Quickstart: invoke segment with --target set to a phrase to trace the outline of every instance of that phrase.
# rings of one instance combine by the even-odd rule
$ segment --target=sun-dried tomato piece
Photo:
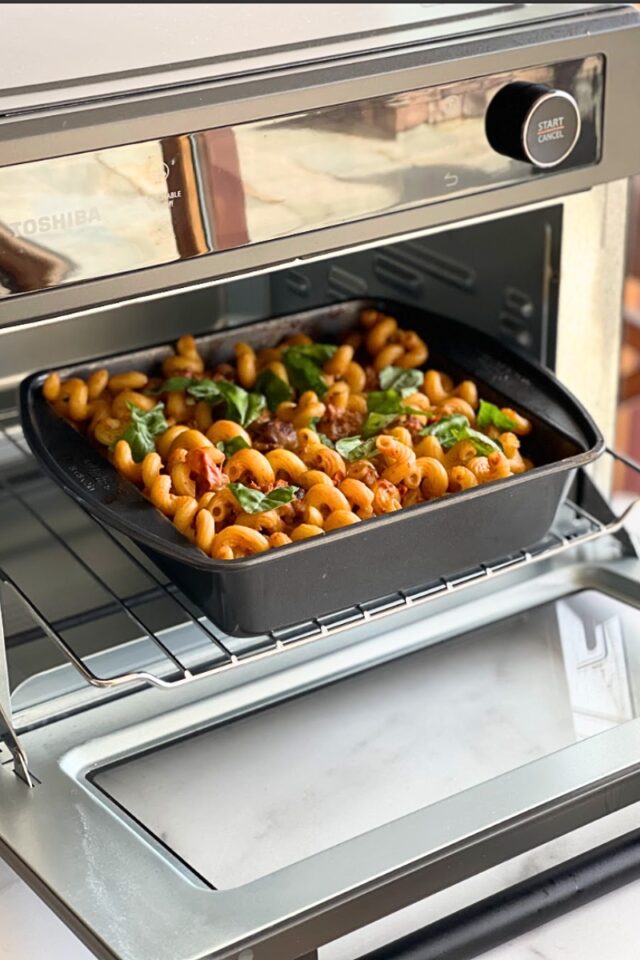
[[[196,480],[196,491],[198,497],[207,492],[219,489],[229,482],[229,478],[215,461],[216,453],[213,448],[196,448],[189,451],[186,458],[186,462],[191,474]]]

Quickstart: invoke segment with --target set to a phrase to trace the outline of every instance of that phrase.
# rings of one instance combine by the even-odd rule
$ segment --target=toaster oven
[[[48,5],[35,15],[27,5],[6,5],[2,16],[9,35],[0,123],[0,854],[96,955],[113,960],[300,960],[353,957],[383,942],[379,956],[406,957],[431,934],[389,945],[399,933],[474,902],[474,876],[498,892],[536,871],[533,848],[569,854],[583,849],[597,820],[614,824],[639,801],[640,565],[631,528],[632,505],[619,517],[608,504],[613,461],[635,465],[612,449],[617,393],[628,178],[640,169],[640,116],[629,92],[640,86],[640,16],[627,4],[485,4],[195,5],[184,5],[128,5],[126,29],[111,5]],[[36,465],[19,424],[18,387],[29,374],[170,342],[185,333],[208,334],[361,298],[379,299],[453,318],[551,369],[588,409],[606,438],[606,454],[576,477],[545,540],[374,600],[351,594],[348,605],[318,617],[311,581],[300,622],[258,636],[228,636],[130,541],[72,500]],[[18,41],[29,17],[29,55]]]

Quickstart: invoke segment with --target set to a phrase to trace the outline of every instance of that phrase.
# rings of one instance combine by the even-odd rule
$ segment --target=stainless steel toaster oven
[[[589,846],[589,825],[640,802],[640,566],[628,511],[618,518],[608,503],[616,411],[628,178],[640,170],[640,110],[630,92],[640,88],[640,16],[629,4],[458,4],[2,5],[5,46],[0,97],[0,854],[96,955],[111,960],[291,960],[354,957],[382,943],[380,957],[416,957],[395,936],[474,902],[474,876],[500,892],[537,870],[527,851],[554,848],[556,860]],[[607,451],[591,468],[579,472],[545,541],[374,600],[351,595],[348,606],[319,617],[311,581],[301,622],[256,637],[227,636],[128,539],[88,514],[37,467],[20,428],[17,387],[31,373],[293,313],[362,298],[380,298],[454,318],[550,368],[587,408],[605,437]]]

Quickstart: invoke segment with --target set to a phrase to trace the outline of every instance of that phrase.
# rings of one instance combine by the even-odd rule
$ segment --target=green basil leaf
[[[420,433],[421,436],[435,436],[445,448],[451,446],[459,440],[464,438],[462,433],[470,426],[467,417],[461,414],[446,416],[424,428]]]
[[[294,498],[299,488],[294,486],[277,487],[265,494],[260,491],[248,487],[241,483],[233,482],[227,485],[244,511],[250,514],[265,512],[291,502]]]
[[[214,381],[206,379],[193,382],[187,389],[188,394],[199,400],[203,400],[214,406],[224,403],[224,417],[245,426],[251,423],[264,409],[266,401],[261,394],[250,393],[238,385],[223,379]]]
[[[220,381],[216,381],[209,379],[204,379],[197,381],[191,381],[185,388],[189,394],[198,400],[203,400],[209,403],[214,404],[220,403],[224,398],[219,388]]]
[[[501,409],[496,405],[480,399],[479,409],[476,420],[478,426],[483,429],[488,427],[493,426],[502,431],[509,431],[513,430],[517,427],[517,423],[514,419],[503,413]]]
[[[387,427],[398,418],[399,413],[384,414],[382,413],[369,413],[363,424],[362,435],[365,439],[371,437],[379,433]]]
[[[372,391],[367,394],[367,405],[369,413],[363,428],[363,436],[370,436],[386,427],[399,415],[410,414],[425,416],[425,410],[404,405],[402,395],[394,387],[379,391]],[[388,367],[383,370],[399,369]],[[411,392],[415,392],[412,387]]]
[[[266,406],[266,402],[265,397],[261,394],[252,392],[248,394],[248,402],[246,416],[242,425],[247,426],[256,420],[264,410]]]
[[[475,430],[468,426],[466,430],[463,438],[473,443],[477,453],[484,456],[488,456],[494,452],[502,452],[502,448],[499,442],[493,440],[484,434]]]
[[[285,364],[291,385],[301,393],[307,390],[313,390],[319,397],[323,396],[328,388],[322,373],[322,364],[332,357],[336,350],[336,346],[324,344],[311,344],[302,346],[293,346],[283,350],[282,359]]]
[[[421,430],[421,436],[435,436],[440,442],[444,449],[448,449],[460,440],[468,440],[473,443],[477,453],[487,456],[491,453],[501,451],[501,446],[486,435],[471,428],[467,419],[463,414],[447,416]]]
[[[168,379],[154,389],[148,389],[143,392],[151,396],[156,396],[163,393],[184,391],[196,382],[192,378],[176,376]]]
[[[401,397],[406,397],[416,392],[422,384],[424,376],[419,370],[413,369],[409,369],[393,366],[387,366],[380,371],[379,378],[380,385],[383,391],[392,389],[399,393]]]
[[[222,451],[227,459],[230,457],[241,449],[249,448],[251,446],[240,434],[227,440],[221,440],[215,446]]]
[[[431,418],[433,415],[423,409],[403,405],[401,413],[406,414],[410,414],[417,415],[423,417]]]
[[[335,445],[333,441],[325,434],[319,431],[317,434],[322,444],[332,449],[335,449]]]
[[[158,403],[149,411],[142,410],[130,401],[127,405],[131,415],[131,420],[124,432],[118,439],[124,439],[129,443],[134,461],[138,463],[142,461],[148,452],[155,452],[155,442],[154,437],[163,433],[169,428],[163,413],[164,407],[163,403]]]
[[[337,350],[337,345],[318,343],[313,343],[306,345],[299,345],[287,348],[285,352],[294,351],[300,356],[310,360],[317,365],[322,365],[334,356]]]
[[[367,408],[370,413],[391,414],[400,414],[403,410],[402,398],[399,392],[394,389],[388,389],[379,391],[372,391],[367,394]]]
[[[277,508],[292,501],[296,496],[299,487],[290,484],[290,486],[276,487],[264,496],[263,506],[261,512]]]
[[[340,439],[336,443],[335,448],[340,455],[347,461],[353,461],[361,459],[368,459],[373,456],[377,456],[377,449],[375,439],[364,440],[359,436],[353,436]]]
[[[279,404],[290,400],[293,395],[293,392],[288,384],[272,370],[267,367],[259,376],[255,385],[255,390],[265,396],[267,405],[272,412],[275,412]]]

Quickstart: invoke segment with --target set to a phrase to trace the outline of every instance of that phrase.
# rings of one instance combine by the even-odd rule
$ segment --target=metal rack
[[[0,473],[0,493],[26,512],[109,597],[111,607],[127,617],[139,633],[153,643],[160,657],[160,668],[156,674],[148,669],[131,669],[107,677],[98,675],[64,638],[61,624],[46,615],[19,579],[0,566],[0,601],[3,590],[13,593],[35,624],[90,685],[100,688],[115,688],[137,684],[147,684],[166,689],[177,687],[249,664],[339,633],[366,622],[376,621],[408,608],[426,605],[442,596],[461,592],[484,581],[504,576],[519,568],[546,560],[605,536],[618,534],[640,501],[636,500],[616,519],[605,522],[572,501],[565,502],[574,522],[565,530],[553,530],[545,541],[533,547],[408,591],[402,591],[372,602],[360,604],[320,619],[316,618],[252,640],[236,652],[237,641],[224,637],[153,567],[136,556],[134,550],[81,507],[90,524],[96,524],[126,562],[132,564],[151,581],[152,587],[145,595],[168,599],[178,607],[185,620],[199,630],[206,652],[195,666],[187,664],[138,613],[139,595],[123,598],[100,576],[74,546],[63,538],[48,519],[29,499],[12,479]],[[32,786],[26,757],[13,724],[6,651],[2,626],[2,607],[0,602],[0,741],[5,740],[12,754],[16,771]],[[32,472],[38,471],[18,429],[0,425],[0,440],[8,443]],[[640,466],[607,447],[607,454],[639,473]]]

